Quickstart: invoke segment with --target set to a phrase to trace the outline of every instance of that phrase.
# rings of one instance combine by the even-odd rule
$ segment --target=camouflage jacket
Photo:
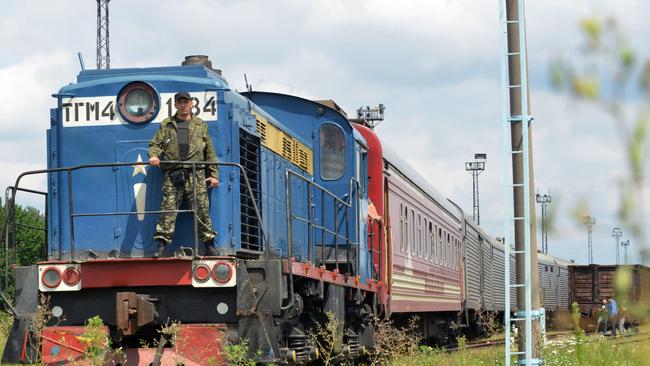
[[[189,135],[189,149],[186,161],[201,162],[217,162],[215,150],[212,141],[208,132],[207,124],[201,119],[197,117],[193,117],[188,121],[189,125],[188,133]],[[150,157],[157,157],[163,160],[181,160],[178,143],[177,128],[175,118],[171,117],[163,120],[158,130],[150,142],[148,152]],[[191,165],[160,165],[164,170],[171,170],[181,168],[191,168]],[[207,167],[211,177],[218,178],[218,167],[215,165],[211,165]],[[204,165],[197,165],[197,169],[203,169]]]

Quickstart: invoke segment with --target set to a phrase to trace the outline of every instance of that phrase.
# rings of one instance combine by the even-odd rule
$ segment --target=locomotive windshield
[[[324,180],[335,180],[340,178],[343,176],[345,169],[345,148],[345,138],[342,129],[336,125],[327,123],[329,124],[323,124],[320,129],[320,145],[321,175]]]

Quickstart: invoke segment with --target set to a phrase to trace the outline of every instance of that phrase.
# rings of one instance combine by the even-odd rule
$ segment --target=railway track
[[[559,332],[546,335],[546,339],[547,345],[557,345],[568,344],[571,342],[575,342],[575,339],[573,331],[567,331],[565,332]],[[465,347],[467,349],[475,349],[495,347],[504,345],[506,339],[500,338],[468,342]],[[615,338],[618,343],[633,343],[646,340],[650,340],[650,332],[641,332]],[[586,335],[586,342],[593,342],[599,340],[603,336],[600,334],[591,333]],[[446,349],[449,353],[457,352],[459,349],[457,345]],[[566,342],[561,342],[561,338],[567,337]],[[553,340],[560,340],[554,342]]]

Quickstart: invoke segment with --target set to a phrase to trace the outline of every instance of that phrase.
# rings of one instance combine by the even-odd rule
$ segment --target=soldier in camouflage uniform
[[[161,158],[172,161],[213,162],[217,160],[214,148],[205,121],[191,114],[192,102],[189,92],[178,92],[174,97],[177,113],[173,116],[162,121],[159,129],[150,142],[149,147],[149,165],[159,167]],[[163,196],[160,211],[171,211],[178,210],[184,198],[191,204],[193,200],[193,189],[196,188],[198,228],[199,239],[206,244],[206,255],[218,255],[214,245],[216,234],[213,229],[209,213],[209,206],[206,183],[212,188],[218,186],[218,167],[214,165],[209,165],[206,172],[203,165],[196,165],[196,174],[192,174],[192,166],[188,164],[176,164],[161,166],[164,171]],[[154,239],[158,244],[158,250],[153,257],[159,257],[164,253],[165,247],[171,243],[174,231],[177,212],[160,214],[156,228]]]

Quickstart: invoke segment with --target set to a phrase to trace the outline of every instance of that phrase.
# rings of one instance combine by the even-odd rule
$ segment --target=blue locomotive
[[[47,174],[47,259],[37,265],[14,267],[16,290],[15,322],[3,358],[3,362],[33,362],[39,357],[44,364],[65,364],[81,357],[85,346],[80,340],[87,319],[99,315],[114,348],[122,347],[128,364],[147,364],[173,358],[201,364],[221,361],[223,344],[234,339],[247,339],[262,361],[283,364],[303,364],[319,357],[308,330],[324,322],[329,311],[345,323],[335,346],[345,355],[357,356],[373,342],[368,317],[379,308],[381,282],[368,243],[368,185],[366,141],[332,102],[317,102],[281,94],[254,92],[239,93],[231,89],[219,70],[214,70],[205,56],[188,56],[183,66],[81,71],[76,82],[62,88],[55,95],[57,106],[50,111],[51,126],[47,133],[48,169],[23,173],[20,177],[36,174]],[[169,257],[151,258],[157,248],[152,238],[161,201],[162,170],[148,165],[147,145],[163,119],[174,114],[173,95],[181,89],[189,92],[193,101],[193,114],[205,120],[218,156],[220,186],[208,191],[219,256],[204,256],[203,247],[198,245],[192,201],[181,206]],[[162,337],[160,350],[143,346],[161,338],[160,327],[178,321],[181,341],[173,344]],[[36,314],[44,308],[51,315],[43,326],[35,323]]]
[[[54,94],[58,106],[50,111],[51,126],[47,133],[47,169],[22,173],[10,191],[9,208],[18,194],[37,193],[46,195],[47,253],[43,261],[27,266],[14,266],[15,305],[9,307],[15,317],[2,362],[36,362],[57,365],[77,362],[85,357],[87,320],[96,316],[102,319],[102,332],[121,353],[108,354],[105,362],[140,365],[159,364],[223,364],[225,344],[244,339],[261,363],[306,364],[321,357],[313,334],[332,317],[340,322],[332,351],[342,359],[353,359],[374,348],[373,318],[391,318],[397,325],[417,314],[420,334],[428,341],[445,342],[461,331],[472,334],[482,329],[481,313],[486,311],[499,318],[505,309],[503,244],[483,231],[453,202],[447,199],[396,154],[386,147],[371,128],[350,118],[331,100],[314,101],[277,93],[233,90],[205,56],[190,56],[180,66],[105,70],[82,70],[74,82]],[[165,258],[153,258],[157,250],[153,237],[161,199],[162,169],[148,165],[148,144],[162,120],[174,114],[173,97],[180,90],[189,92],[193,102],[192,113],[206,121],[216,152],[219,169],[220,186],[208,190],[218,256],[208,256],[198,241],[193,199],[179,208],[175,236]],[[557,258],[543,256],[539,264],[540,290],[547,310],[556,311],[568,308],[568,263]],[[39,174],[47,175],[47,193],[21,187],[23,177]],[[4,224],[5,248],[17,249],[15,227]]]

